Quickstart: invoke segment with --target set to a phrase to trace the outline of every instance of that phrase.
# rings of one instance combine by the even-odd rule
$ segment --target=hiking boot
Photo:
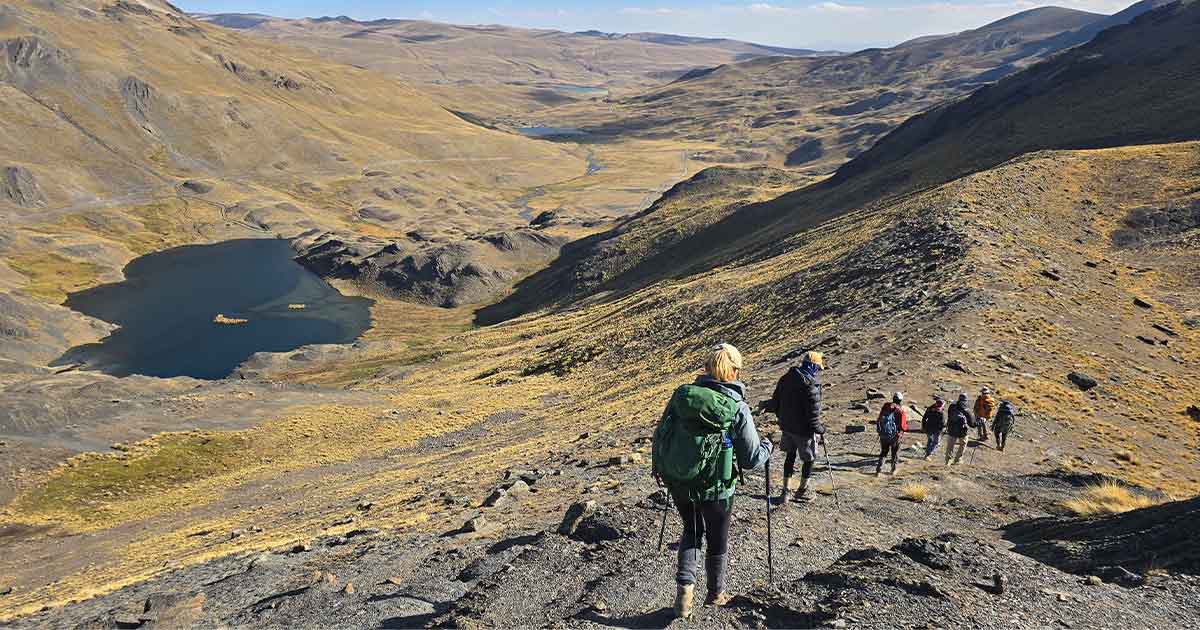
[[[677,585],[677,592],[674,607],[674,612],[677,618],[686,618],[691,616],[693,608],[693,602],[694,584],[687,584],[685,585]]]
[[[894,476],[896,472],[897,466],[897,464],[893,462],[891,466],[889,474],[892,476]]]
[[[730,601],[731,597],[727,592],[723,591],[716,594],[709,594],[705,601],[705,605],[711,605],[717,607],[721,607],[726,605]]]
[[[799,487],[794,496],[794,500],[798,502],[805,503],[812,502],[815,498],[808,486],[808,478],[803,478]]]
[[[725,589],[728,563],[728,554],[706,556],[707,596],[704,604],[709,605],[721,606],[728,602],[730,598]]]
[[[790,481],[791,483],[791,477],[784,477],[782,489],[778,498],[773,498],[772,501],[775,505],[782,505],[786,504],[787,495],[791,488]]]

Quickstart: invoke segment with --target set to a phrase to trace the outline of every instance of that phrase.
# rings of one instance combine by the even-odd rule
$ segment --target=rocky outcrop
[[[68,60],[67,54],[41,38],[34,36],[23,36],[0,41],[0,81],[7,81],[21,83],[25,80],[42,78],[60,72]]]
[[[8,202],[23,207],[32,207],[44,205],[46,200],[32,173],[22,166],[9,166],[0,171],[0,201]]]
[[[150,85],[135,77],[129,76],[121,81],[119,88],[127,110],[140,122],[146,122],[155,93]]]
[[[382,291],[410,300],[449,308],[486,302],[505,292],[515,280],[529,271],[547,262],[558,252],[562,240],[531,229],[519,229],[513,231],[478,235],[456,241],[430,240],[418,233],[411,233],[407,238],[390,241],[366,237],[350,240],[334,234],[324,234],[302,247],[297,261],[322,276],[365,282]]]

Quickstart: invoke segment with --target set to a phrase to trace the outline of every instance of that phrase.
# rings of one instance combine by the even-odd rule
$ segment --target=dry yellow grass
[[[102,270],[98,265],[68,259],[53,253],[44,253],[39,255],[33,254],[10,257],[7,262],[13,270],[29,278],[29,283],[23,290],[26,294],[49,303],[60,304],[66,299],[68,293],[78,291],[96,285]]]
[[[1078,495],[1063,502],[1063,506],[1075,515],[1083,517],[1121,513],[1152,506],[1162,502],[1153,498],[1136,494],[1127,487],[1111,481],[1107,481],[1089,486]]]
[[[213,323],[224,325],[239,325],[248,323],[249,320],[244,318],[240,318],[226,317],[223,313],[219,313],[212,319]]]
[[[907,483],[901,489],[901,493],[900,498],[914,502],[925,502],[930,496],[930,488],[924,484],[916,483]]]

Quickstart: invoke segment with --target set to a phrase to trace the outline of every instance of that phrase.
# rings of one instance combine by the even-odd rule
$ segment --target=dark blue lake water
[[[308,344],[351,343],[370,326],[369,299],[345,296],[293,260],[293,252],[287,241],[272,239],[243,239],[208,245],[186,246],[147,255],[130,262],[124,270],[125,281],[71,294],[64,305],[77,311],[122,326],[102,342],[74,347],[54,363],[60,365],[79,363],[120,376],[139,374],[161,377],[188,376],[204,379],[223,378],[257,351],[284,352]],[[212,322],[216,314],[248,320],[245,324],[225,325]],[[291,309],[288,304],[304,304],[304,309]]]
[[[523,127],[515,129],[521,134],[529,137],[540,138],[567,137],[587,135],[583,131],[577,128],[563,127],[535,126],[530,127]]]

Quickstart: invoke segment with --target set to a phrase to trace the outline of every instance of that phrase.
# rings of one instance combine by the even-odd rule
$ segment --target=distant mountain
[[[878,137],[914,114],[956,98],[1058,52],[1075,40],[1055,38],[1117,18],[1088,12],[1053,7],[1028,10],[962,33],[918,38],[888,49],[871,49],[834,57],[761,57],[748,61],[692,70],[670,84],[617,102],[607,117],[597,121],[594,110],[567,104],[554,114],[567,123],[603,135],[681,135],[689,139],[710,142],[720,148],[694,154],[695,159],[717,163],[762,163],[800,168],[809,174],[823,175],[870,147]]]
[[[975,92],[969,98],[939,107],[910,119],[859,157],[842,167],[833,180],[838,182],[865,175],[884,179],[888,185],[924,185],[988,167],[1026,152],[1048,148],[1093,148],[1200,138],[1200,18],[1200,3],[1172,3],[1146,11],[1144,3],[1124,15],[1137,15],[1129,25],[1117,25],[1099,33],[1092,41]]]
[[[576,35],[615,40],[627,39],[672,46],[715,46],[737,51],[756,56],[765,56],[772,55],[806,57],[843,54],[837,51],[823,51],[772,46],[725,38],[712,38],[667,34],[652,32],[626,33],[608,33],[594,30],[575,32]]]
[[[840,168],[834,177],[765,202],[742,205],[736,192],[726,197],[727,209],[696,213],[695,188],[714,177],[730,178],[713,168],[680,185],[649,210],[629,219],[610,231],[568,246],[561,260],[522,283],[508,299],[481,312],[481,321],[493,321],[602,292],[619,295],[666,278],[677,278],[739,261],[758,260],[779,254],[786,238],[850,212],[870,209],[1034,151],[1049,149],[1088,149],[1200,139],[1200,2],[1167,5],[1100,33],[1092,42],[1063,52],[975,92],[969,97],[914,116],[862,155]],[[720,205],[709,198],[700,198],[705,207]],[[695,215],[712,222],[696,226]]]
[[[389,74],[410,83],[426,85],[448,107],[490,117],[521,113],[578,99],[641,92],[670,81],[693,70],[764,57],[828,56],[829,52],[768,46],[728,39],[694,37],[657,33],[622,34],[587,31],[576,33],[495,25],[466,26],[405,19],[359,21],[344,16],[292,19],[246,14],[198,15],[201,20],[310,49],[335,60]]]

